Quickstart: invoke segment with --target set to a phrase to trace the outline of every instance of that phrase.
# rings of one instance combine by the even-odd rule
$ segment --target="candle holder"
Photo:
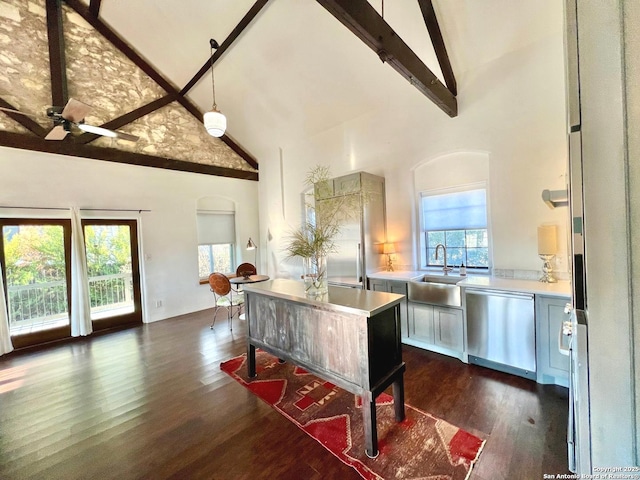
[[[555,254],[539,254],[539,256],[543,261],[543,265],[542,270],[543,274],[538,281],[548,283],[556,283],[557,279],[553,275],[553,267],[551,263],[555,256]]]

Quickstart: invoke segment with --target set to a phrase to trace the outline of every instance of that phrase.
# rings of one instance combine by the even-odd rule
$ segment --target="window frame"
[[[198,244],[198,274],[200,271],[200,258],[199,251],[200,247],[209,247],[211,256],[210,257],[210,271],[207,275],[203,277],[199,275],[199,279],[201,284],[208,283],[208,278],[210,274],[215,272],[216,270],[213,269],[213,254],[212,247],[218,245],[228,245],[229,249],[230,261],[230,270],[227,272],[218,272],[225,274],[235,274],[236,262],[236,248],[235,243],[227,243],[223,244]]]
[[[423,197],[440,195],[460,193],[468,191],[481,189],[485,191],[486,204],[486,224],[488,263],[487,267],[481,266],[469,266],[465,264],[468,270],[480,272],[491,272],[493,263],[492,252],[491,217],[490,213],[489,188],[486,181],[472,183],[445,188],[424,190],[419,192],[417,198],[417,223],[416,236],[417,246],[419,250],[417,256],[419,263],[419,270],[427,270],[437,268],[441,268],[441,265],[430,265],[429,263],[427,235],[429,231],[433,232],[438,231],[448,232],[452,231],[483,230],[483,228],[472,227],[458,228],[447,230],[427,230],[424,228],[423,201]],[[467,249],[465,237],[465,247],[452,247]],[[459,266],[453,265],[448,261],[448,266]],[[464,256],[467,257],[466,251]]]

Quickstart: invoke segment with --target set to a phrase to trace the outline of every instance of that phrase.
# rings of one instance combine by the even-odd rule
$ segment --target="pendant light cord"
[[[213,58],[214,52],[214,48],[218,48],[218,44],[217,43],[214,39],[210,39],[210,53],[211,51],[210,60],[210,65],[212,80],[213,107],[214,110],[217,110],[217,108],[215,92],[214,67],[214,62]]]

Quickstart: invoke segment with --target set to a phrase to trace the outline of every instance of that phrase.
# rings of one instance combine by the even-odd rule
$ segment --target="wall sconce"
[[[546,283],[556,283],[557,281],[553,274],[553,267],[551,263],[557,252],[557,227],[554,225],[544,225],[538,227],[538,252],[539,256],[543,261],[543,266],[542,270],[543,274],[539,281]]]
[[[383,248],[383,254],[387,254],[387,271],[391,272],[394,271],[393,264],[391,256],[391,254],[395,254],[396,252],[394,243],[384,243]]]

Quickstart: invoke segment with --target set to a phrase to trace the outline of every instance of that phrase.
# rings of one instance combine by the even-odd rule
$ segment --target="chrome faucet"
[[[444,265],[442,270],[443,270],[445,275],[448,275],[448,271],[449,272],[453,270],[453,268],[448,266],[447,263],[447,254],[446,247],[442,244],[438,244],[437,246],[436,244],[435,255],[435,260],[438,260],[438,251],[441,246],[444,252]]]

